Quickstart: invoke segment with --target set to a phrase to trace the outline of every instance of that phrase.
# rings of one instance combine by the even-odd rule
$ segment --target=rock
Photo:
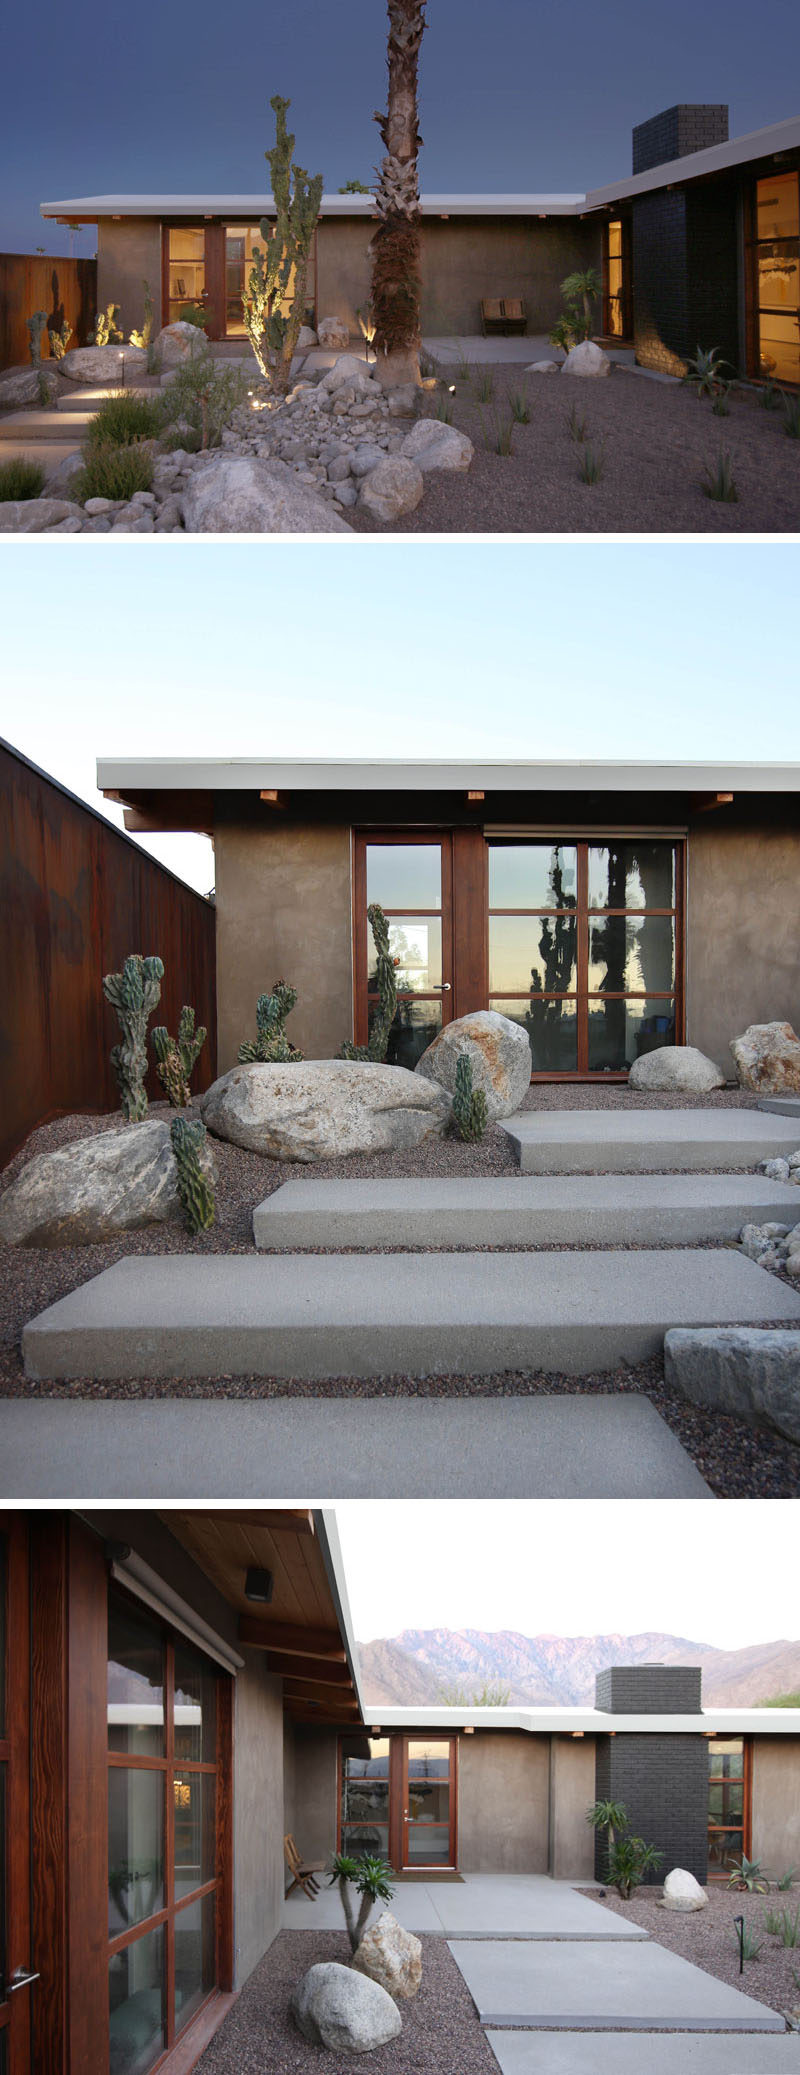
[[[38,372],[33,366],[29,368],[13,369],[0,374],[0,410],[18,409],[30,405],[42,405],[42,400]],[[42,372],[45,382],[50,389],[57,379],[43,367]]]
[[[334,349],[346,349],[350,343],[350,335],[349,328],[339,317],[324,317],[318,321],[317,330],[317,338],[320,347],[327,350]]]
[[[362,1973],[333,1962],[313,1964],[293,1991],[290,2006],[295,2023],[306,2040],[340,2053],[364,2053],[386,2044],[400,2035],[402,2026],[400,2014],[394,2001],[384,1988]]]
[[[211,1133],[276,1159],[293,1160],[307,1164],[323,1158],[417,1146],[426,1137],[441,1132],[449,1119],[450,1103],[438,1086],[429,1086],[405,1068],[350,1061],[329,1060],[291,1063],[239,1065],[217,1080],[201,1100],[201,1115]]]
[[[562,363],[552,360],[543,360],[528,365],[523,371],[527,374],[549,375],[558,374],[561,370]]]
[[[790,1170],[788,1161],[779,1156],[759,1163],[757,1171],[763,1174],[769,1179],[782,1182],[790,1182]]]
[[[612,364],[608,356],[592,341],[587,339],[581,342],[569,351],[561,367],[561,374],[566,375],[586,377],[598,377],[611,375]]]
[[[692,1402],[725,1413],[733,1413],[750,1424],[770,1426],[794,1443],[800,1445],[800,1329],[715,1328],[673,1328],[665,1335],[665,1382],[680,1388]]]
[[[75,452],[66,455],[47,476],[47,493],[53,497],[67,492],[74,477],[80,473],[84,464],[82,454]]]
[[[350,452],[349,469],[353,476],[360,479],[373,471],[386,457],[383,449],[375,443],[365,441],[359,444]]]
[[[173,370],[198,354],[208,350],[208,341],[202,327],[179,320],[162,328],[155,341],[154,348],[162,370]]]
[[[350,472],[350,461],[347,455],[342,455],[331,461],[327,466],[328,481],[333,485],[340,484],[348,479]]]
[[[388,406],[390,415],[394,417],[410,416],[414,415],[419,401],[420,393],[418,386],[412,383],[408,383],[395,386],[388,393]]]
[[[87,499],[83,508],[88,515],[93,516],[104,514],[112,508],[112,500],[99,496]]]
[[[5,1244],[38,1247],[77,1246],[113,1239],[118,1233],[180,1216],[175,1164],[168,1124],[161,1120],[148,1120],[116,1130],[96,1133],[59,1150],[34,1156],[0,1197],[0,1238]],[[210,1148],[205,1148],[204,1165],[212,1180],[216,1170]]]
[[[363,1937],[353,1958],[352,1966],[378,1983],[395,2001],[412,1999],[418,1993],[422,1968],[422,1948],[420,1939],[404,1929],[390,1911],[384,1911]]]
[[[186,531],[198,533],[275,533],[348,531],[348,526],[316,493],[299,484],[292,471],[280,461],[235,454],[219,449],[199,458],[178,501]]]
[[[67,352],[58,364],[60,374],[77,383],[101,386],[121,386],[123,377],[123,359],[125,380],[137,372],[146,372],[147,355],[145,350],[123,342],[123,344],[77,348]]]
[[[642,1055],[634,1061],[629,1074],[629,1085],[632,1089],[648,1091],[679,1091],[702,1093],[725,1086],[725,1078],[715,1063],[696,1048],[686,1045],[666,1045]]]
[[[28,500],[0,502],[0,532],[20,532],[25,533],[42,532],[57,527],[64,519],[74,516],[76,508],[74,502],[46,496]]]
[[[494,1011],[475,1012],[445,1025],[417,1062],[414,1072],[434,1081],[450,1094],[454,1091],[457,1063],[460,1056],[466,1053],[472,1065],[474,1089],[482,1089],[486,1096],[489,1121],[510,1115],[517,1110],[530,1084],[531,1054],[527,1033],[520,1025]]]
[[[300,330],[296,343],[296,352],[308,351],[316,347],[318,343],[317,333],[310,327],[304,324]]]
[[[690,1872],[681,1868],[676,1868],[669,1873],[664,1882],[663,1895],[660,1905],[666,1909],[680,1913],[689,1913],[707,1908],[708,1899],[704,1890]]]
[[[414,462],[400,455],[385,457],[364,478],[358,500],[359,508],[368,511],[371,516],[383,522],[394,520],[415,509],[421,500],[424,488],[423,479],[420,469]]]
[[[323,377],[319,385],[320,389],[328,393],[335,393],[343,388],[354,387],[369,389],[375,392],[376,404],[379,399],[373,377],[364,360],[353,354],[346,353],[341,355]]]
[[[474,448],[469,438],[451,425],[436,419],[420,418],[403,440],[400,451],[402,455],[414,461],[423,473],[432,470],[465,470],[470,466],[474,456]]]
[[[344,507],[349,508],[355,505],[357,500],[357,493],[354,485],[348,482],[333,486],[335,501]]]
[[[761,1225],[749,1223],[742,1229],[740,1240],[741,1249],[748,1258],[758,1261],[778,1242],[786,1238],[789,1228],[785,1225],[769,1221]]]
[[[800,1094],[800,1040],[789,1022],[776,1022],[750,1025],[742,1036],[732,1040],[730,1045],[740,1086],[760,1094]]]

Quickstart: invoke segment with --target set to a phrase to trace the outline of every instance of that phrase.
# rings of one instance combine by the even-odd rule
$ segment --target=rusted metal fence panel
[[[129,953],[157,954],[166,967],[156,1019],[175,1033],[182,1003],[190,1002],[210,1033],[193,1078],[193,1089],[208,1088],[216,1072],[215,909],[82,802],[59,786],[5,743],[0,745],[0,1166],[39,1122],[70,1111],[97,1112],[118,1108],[119,1097],[108,1057],[119,1036],[116,1016],[102,994],[102,975],[119,969]],[[147,1090],[155,1099],[163,1093],[151,1069]]]
[[[30,362],[29,341],[26,324],[35,311],[43,310],[56,329],[60,329],[65,317],[72,326],[73,336],[67,343],[70,348],[85,344],[88,331],[92,331],[97,307],[97,260],[87,258],[72,258],[11,253],[0,255],[0,370]],[[49,343],[45,332],[42,339],[42,357],[48,357]]]

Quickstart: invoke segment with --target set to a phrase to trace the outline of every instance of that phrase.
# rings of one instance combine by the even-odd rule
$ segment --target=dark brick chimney
[[[633,128],[633,175],[645,172],[664,163],[727,141],[729,133],[729,110],[727,104],[677,104]]]

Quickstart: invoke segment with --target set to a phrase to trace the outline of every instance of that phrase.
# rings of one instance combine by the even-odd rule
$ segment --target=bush
[[[244,369],[234,364],[218,365],[208,351],[199,351],[180,366],[162,393],[161,404],[162,422],[166,429],[164,444],[174,444],[176,420],[190,427],[191,439],[181,430],[179,444],[189,450],[195,441],[202,450],[221,445],[222,433],[234,410],[246,400],[249,380]]]
[[[13,501],[24,501],[41,496],[44,484],[44,471],[38,462],[21,457],[0,464],[0,502]]]
[[[204,305],[193,302],[189,302],[183,305],[180,315],[180,321],[192,325],[197,328],[204,331],[209,321],[209,313]]]
[[[150,490],[153,478],[153,459],[150,449],[141,445],[123,446],[97,444],[88,448],[83,469],[73,480],[72,493],[82,505],[96,497],[107,498],[112,501],[128,501],[137,490]]]
[[[89,447],[130,447],[141,441],[157,437],[162,421],[161,400],[137,392],[120,390],[104,399],[88,427],[86,442]]]

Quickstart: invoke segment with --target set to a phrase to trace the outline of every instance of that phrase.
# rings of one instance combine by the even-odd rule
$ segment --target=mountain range
[[[729,1650],[656,1631],[629,1636],[614,1634],[586,1637],[528,1636],[512,1631],[406,1629],[396,1636],[359,1645],[364,1692],[369,1705],[432,1705],[447,1699],[447,1689],[457,1688],[465,1701],[485,1686],[502,1689],[510,1704],[573,1706],[593,1704],[595,1674],[611,1665],[674,1664],[700,1666],[704,1705],[753,1706],[800,1687],[800,1641],[780,1640]]]

